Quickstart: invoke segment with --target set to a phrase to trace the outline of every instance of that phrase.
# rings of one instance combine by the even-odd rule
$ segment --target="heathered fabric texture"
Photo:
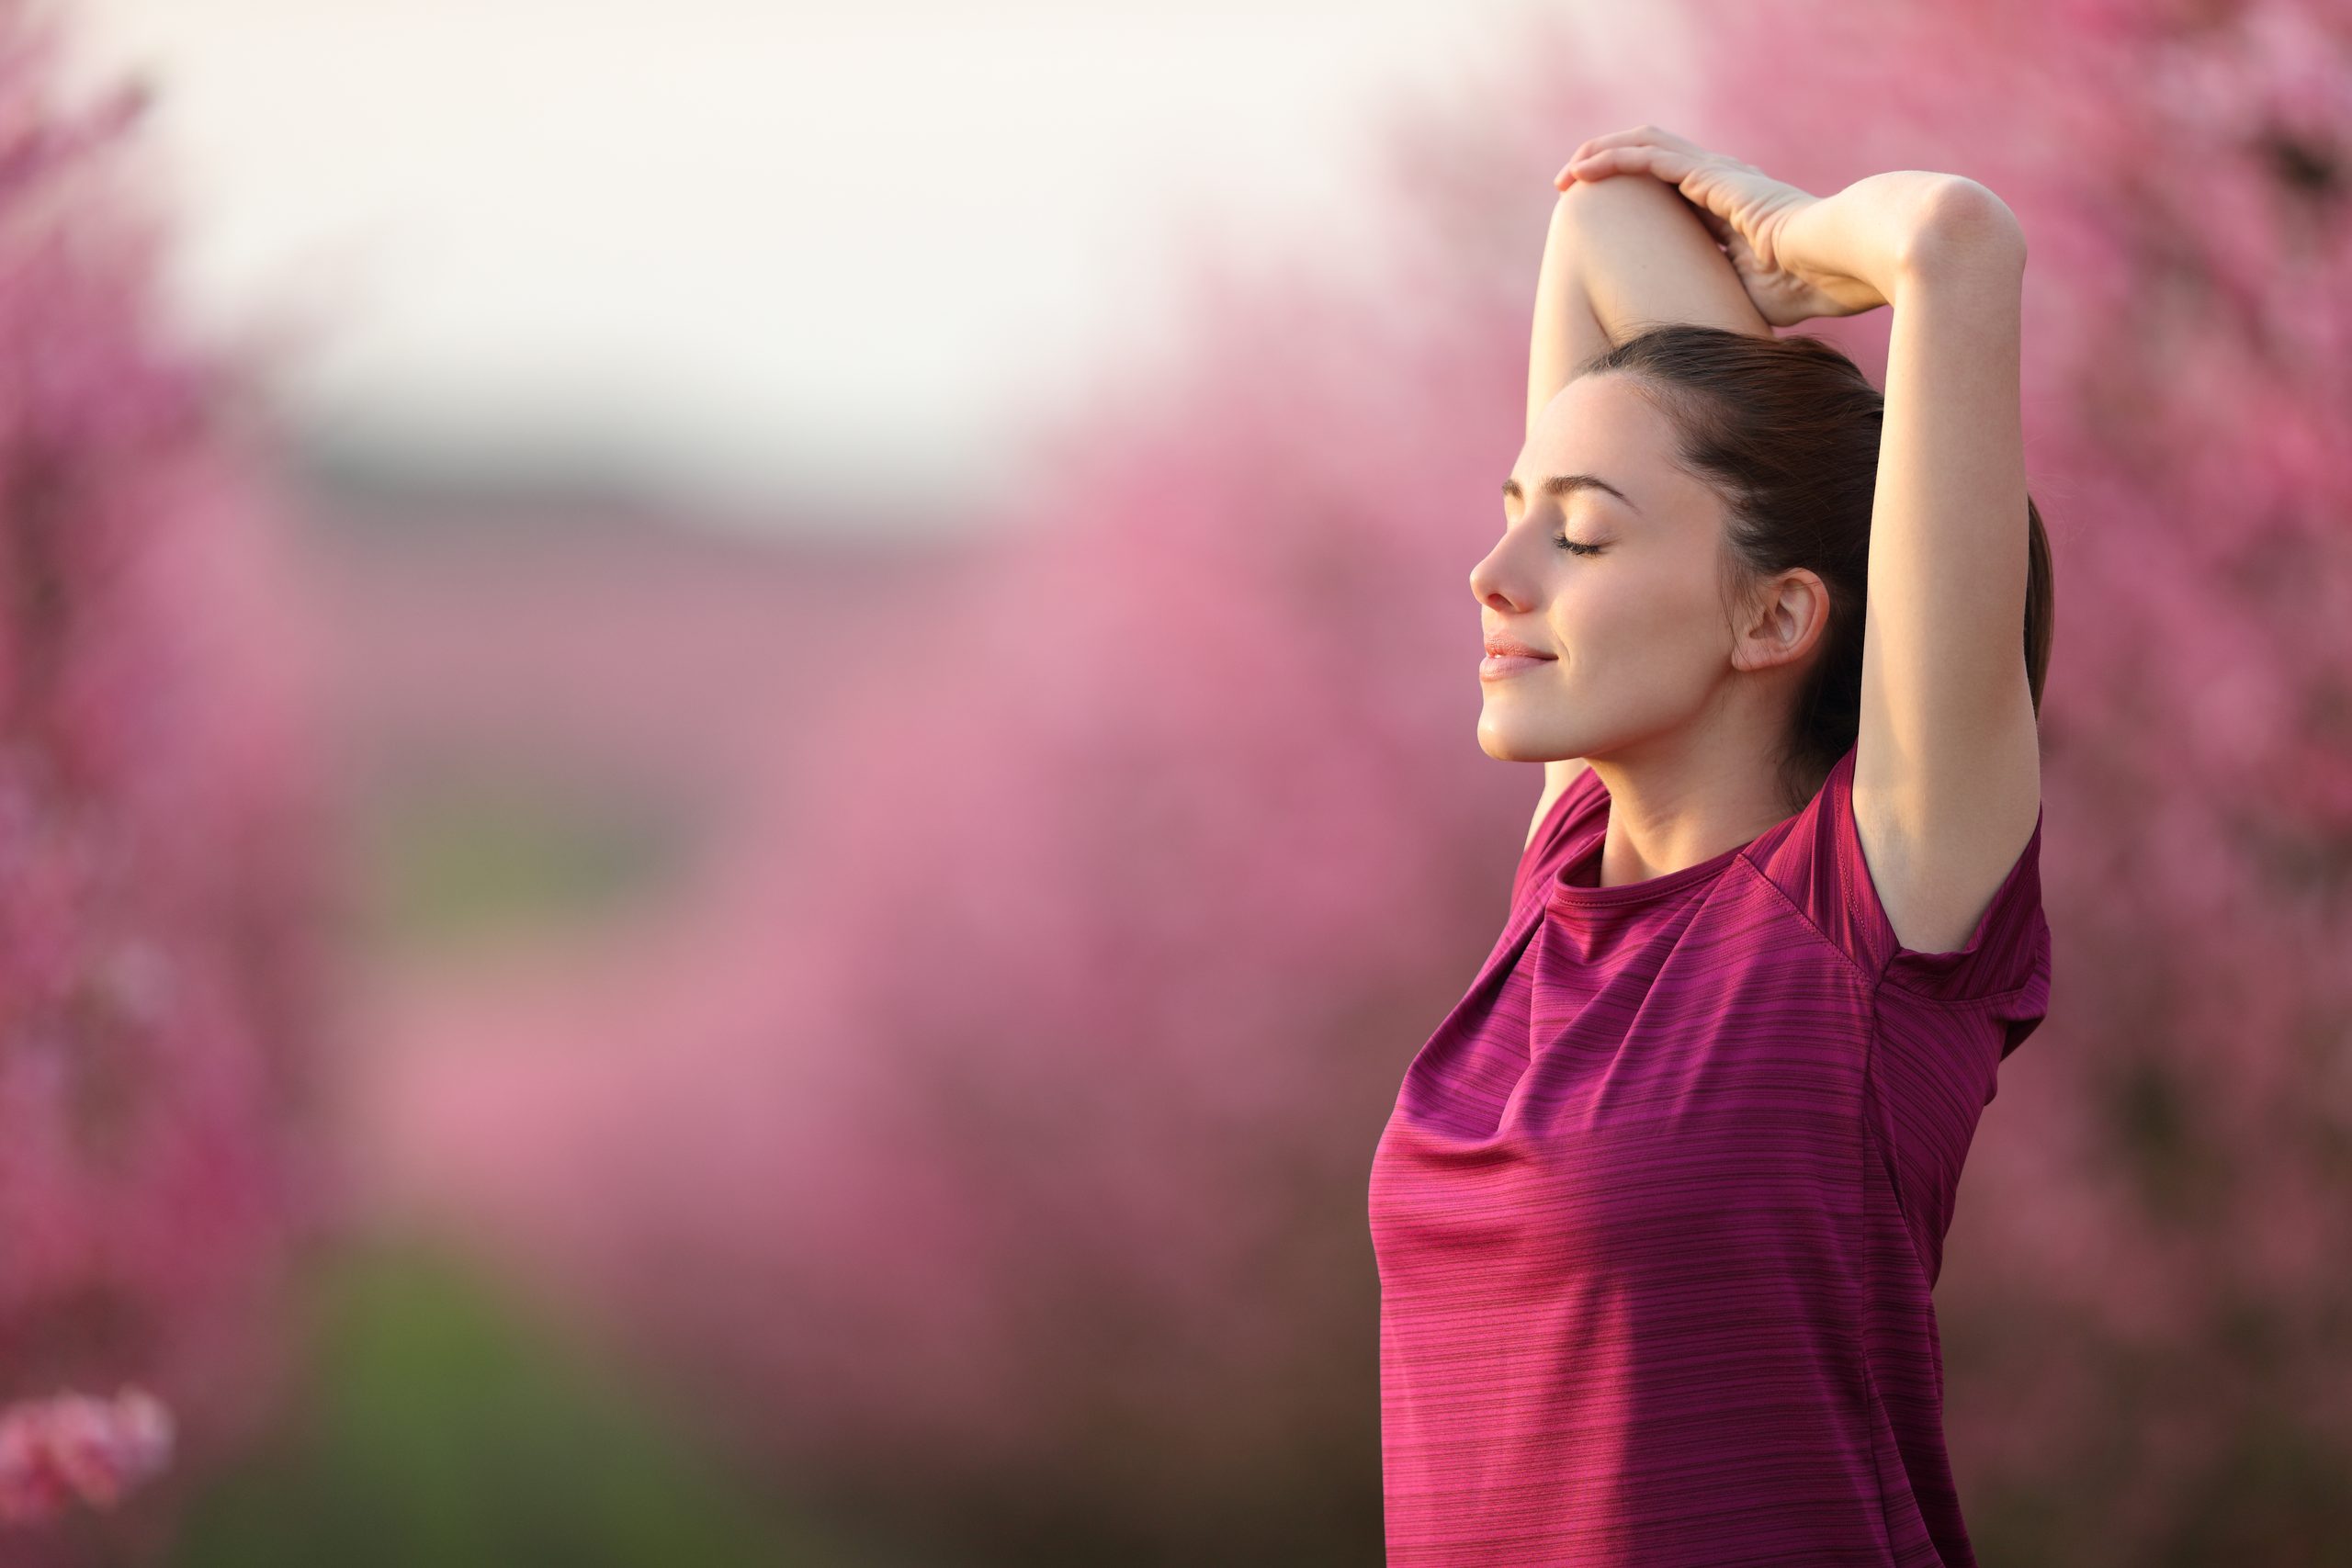
[[[1943,1441],[1939,1348],[1931,1293],[1964,1156],[2002,1061],[2045,1017],[2051,953],[2040,897],[2041,820],[1963,948],[1929,954],[1901,948],[1876,897],[1853,821],[1850,747],[1804,808],[1744,845],[1678,872],[1618,887],[1595,886],[1610,797],[1589,769],[1561,795],[1521,859],[1504,932],[1473,983],[1411,1062],[1370,1168],[1369,1213],[1381,1284],[1380,1386],[1387,1563],[1409,1565],[1973,1565]]]

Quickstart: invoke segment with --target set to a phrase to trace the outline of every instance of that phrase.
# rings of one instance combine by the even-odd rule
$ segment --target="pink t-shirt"
[[[1679,871],[1618,887],[1595,886],[1610,798],[1589,769],[1560,795],[1521,859],[1504,932],[1470,987],[1408,1066],[1370,1168],[1369,1215],[1381,1284],[1380,1384],[1387,1563],[1407,1565],[1973,1565],[1943,1442],[1940,1352],[1931,1296],[1964,1156],[2002,1061],[2046,1015],[2051,946],[2040,898],[2041,820],[1963,948],[1929,954],[1901,948],[1876,897],[1853,821],[1850,747],[1804,808],[1746,844]]]

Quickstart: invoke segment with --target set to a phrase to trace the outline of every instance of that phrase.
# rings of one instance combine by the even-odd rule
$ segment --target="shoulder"
[[[2041,821],[2040,740],[2030,705],[2022,696],[1977,724],[1897,744],[1865,719],[1852,749],[1850,770],[1851,810],[1876,892],[1905,948],[1942,952],[1962,943],[2039,829]]]
[[[1852,783],[1856,752],[1849,746],[1803,809],[1762,835],[1748,848],[1747,858],[1795,908],[1875,983],[1928,1001],[1968,1001],[2046,987],[2050,947],[2040,879],[2041,818],[1989,889],[1978,888],[1963,912],[1967,919],[1943,933],[1961,937],[1958,945],[1923,949],[1907,945],[1896,932],[1873,868],[1885,869],[1878,840],[1867,848]]]

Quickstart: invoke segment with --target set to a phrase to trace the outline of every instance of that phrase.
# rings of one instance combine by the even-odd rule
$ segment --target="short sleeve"
[[[1588,766],[1556,797],[1522,852],[1512,882],[1510,904],[1515,910],[1532,885],[1548,882],[1555,877],[1602,794],[1596,776]]]
[[[1856,749],[1848,747],[1811,802],[1758,857],[1758,867],[1824,932],[1880,984],[1935,1002],[1987,1002],[2007,1029],[2004,1056],[2034,1031],[2046,1011],[2051,938],[2042,909],[2039,859],[2041,817],[1961,948],[1928,953],[1901,946],[1881,903],[1860,842],[1853,813],[1851,787]]]

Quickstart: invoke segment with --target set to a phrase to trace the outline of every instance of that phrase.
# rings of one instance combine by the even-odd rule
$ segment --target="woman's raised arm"
[[[1646,324],[1690,322],[1768,336],[1772,330],[1753,305],[1725,255],[1694,209],[1676,190],[1655,180],[1605,180],[1571,186],[1555,202],[1539,278],[1529,362],[1528,427],[1584,360],[1628,338]]]
[[[2041,807],[2039,731],[2020,631],[2028,595],[2030,536],[2020,400],[2021,297],[2026,243],[2011,211],[1983,186],[1957,180],[1928,201],[1904,240],[1885,288],[1893,313],[1872,520],[1860,725],[1852,789],[1859,830],[1891,921],[1907,948],[1945,952],[1964,943],[2035,828]]]
[[[1652,180],[1623,180],[1572,186],[1555,203],[1541,268],[1530,351],[1527,429],[1581,363],[1648,325],[1687,321],[1766,336],[1773,331],[1753,305],[1728,260],[1691,205],[1673,189]],[[1529,842],[1559,795],[1588,765],[1580,758],[1547,761],[1544,781],[1527,835]]]

